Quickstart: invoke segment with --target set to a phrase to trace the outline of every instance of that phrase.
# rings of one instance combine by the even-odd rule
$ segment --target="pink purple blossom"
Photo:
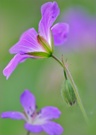
[[[51,57],[53,50],[54,44],[57,45],[63,44],[65,41],[66,40],[69,29],[69,28],[68,24],[61,22],[62,23],[58,23],[53,26],[52,26],[55,21],[60,13],[60,10],[57,3],[55,2],[47,2],[41,6],[41,19],[39,23],[38,30],[38,34],[34,28],[31,28],[24,32],[21,36],[19,40],[14,46],[9,49],[11,50],[9,50],[11,54],[15,54],[15,56],[13,58],[5,68],[3,71],[4,76],[6,76],[7,80],[12,73],[19,63],[23,62],[28,58],[44,58]]]
[[[70,26],[70,32],[68,36],[68,40],[67,40],[64,50],[69,50],[74,51],[74,50],[76,51],[88,49],[92,49],[96,48],[96,16],[94,15],[93,15],[83,8],[84,7],[74,6],[76,7],[72,7],[66,10],[62,16],[62,19],[60,20],[66,21]]]
[[[8,118],[18,120],[24,120],[25,122],[24,126],[26,130],[30,131],[28,132],[37,133],[41,133],[39,132],[44,131],[49,135],[61,135],[63,133],[63,129],[61,125],[57,123],[52,121],[52,119],[56,119],[59,118],[61,113],[58,108],[50,106],[47,106],[43,108],[38,112],[36,110],[36,103],[34,95],[28,90],[25,90],[21,95],[20,100],[21,104],[24,109],[24,113],[19,112],[15,111],[4,112],[1,114],[1,118]]]

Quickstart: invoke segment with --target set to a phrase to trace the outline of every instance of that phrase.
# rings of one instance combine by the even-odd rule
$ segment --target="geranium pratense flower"
[[[62,18],[63,22],[65,20],[70,26],[70,32],[68,36],[68,42],[66,42],[66,46],[63,47],[65,47],[64,49],[66,52],[66,48],[67,50],[76,51],[80,51],[84,50],[82,51],[89,49],[95,49],[96,47],[96,16],[89,14],[89,12],[82,7],[78,6],[74,6],[76,7],[71,7],[66,10],[63,15]]]
[[[41,13],[42,17],[39,23],[39,27],[38,34],[33,27],[24,32],[21,36],[18,42],[10,49],[10,53],[15,54],[16,54],[13,58],[5,68],[3,71],[3,73],[6,77],[8,79],[11,74],[14,70],[18,64],[24,61],[28,58],[44,58],[51,57],[51,56],[53,52],[53,44],[58,45],[62,44],[66,40],[67,34],[69,29],[68,24],[64,23],[58,23],[53,26],[52,26],[54,22],[58,16],[60,12],[60,10],[57,3],[55,2],[48,2],[43,5],[42,5],[41,9]]]
[[[56,119],[60,117],[61,112],[55,107],[49,106],[42,108],[38,113],[36,110],[36,103],[34,95],[28,90],[26,90],[21,94],[20,101],[24,109],[24,113],[12,111],[8,112],[4,112],[1,114],[1,118],[8,118],[13,119],[20,120],[22,119],[26,121],[25,126],[24,124],[25,129],[29,131],[29,132],[38,133],[42,131],[45,131],[47,134],[52,135],[61,135],[63,131],[63,128],[57,123],[50,120],[55,119]]]

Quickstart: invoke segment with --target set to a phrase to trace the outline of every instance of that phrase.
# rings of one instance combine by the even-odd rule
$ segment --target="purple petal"
[[[19,41],[11,48],[10,49],[10,53],[14,54],[15,53],[24,53],[33,52],[40,51],[44,51],[44,50],[39,43],[38,44],[37,37],[38,33],[36,32],[34,28],[31,28],[29,29],[22,34]]]
[[[26,123],[24,127],[26,127],[24,128],[33,133],[38,133],[42,131],[42,127],[38,125],[33,125]]]
[[[30,116],[32,116],[32,115],[35,111],[36,107],[35,98],[33,94],[28,90],[26,90],[21,94],[20,101],[26,113]]]
[[[46,10],[49,10],[47,9],[51,8],[52,2],[47,2],[41,6],[41,12],[42,16],[45,14]]]
[[[63,133],[63,129],[62,126],[54,122],[51,122],[51,121],[43,125],[42,126],[43,129],[47,134],[52,135],[61,135]]]
[[[55,119],[59,118],[61,113],[58,108],[54,107],[52,107],[48,106],[50,107],[45,107],[41,109],[40,115],[43,119],[44,118],[48,120],[51,119]]]
[[[55,24],[52,28],[52,32],[55,46],[56,45],[59,45],[64,43],[64,42],[67,38],[67,37],[69,30],[69,25],[65,23],[59,23]]]
[[[25,55],[16,54],[11,60],[8,64],[4,69],[3,71],[4,77],[5,75],[7,80],[9,77],[15,69],[19,63],[20,63],[24,61],[29,57],[31,56]]]
[[[55,2],[47,2],[49,3],[44,3],[46,4],[42,5],[41,9],[42,17],[39,23],[39,29],[40,35],[44,37],[48,42],[49,43],[50,36],[49,38],[50,34],[50,29],[52,25],[56,19],[59,14],[60,10],[57,3]]]
[[[26,119],[23,113],[18,112],[14,112],[10,111],[11,112],[4,112],[1,114],[1,118],[7,118],[20,120],[23,119],[25,120]]]
[[[91,50],[94,47],[96,47],[96,16],[91,16],[84,8],[76,6],[77,7],[72,7],[65,11],[63,16],[62,17],[63,22],[65,19],[66,21],[70,25],[70,29],[67,45],[65,47],[69,50],[74,51],[72,50],[79,51],[85,49],[89,49],[91,46]],[[95,33],[95,37],[94,35]]]

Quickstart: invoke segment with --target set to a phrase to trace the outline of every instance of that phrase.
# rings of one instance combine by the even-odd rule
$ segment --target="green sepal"
[[[49,54],[45,52],[30,52],[26,54],[31,55],[35,57],[35,58],[39,58],[37,57],[42,58],[46,58],[51,57],[52,54],[51,53]]]
[[[52,32],[50,28],[50,37],[51,43],[52,51],[54,51],[54,42]]]
[[[50,52],[51,54],[53,50],[52,49],[49,44],[42,36],[38,35],[37,38],[38,42],[46,52],[50,54]]]
[[[65,81],[61,90],[61,93],[64,100],[67,104],[71,106],[75,104],[76,102],[76,97],[73,89],[71,84],[69,80],[68,79],[66,80]]]

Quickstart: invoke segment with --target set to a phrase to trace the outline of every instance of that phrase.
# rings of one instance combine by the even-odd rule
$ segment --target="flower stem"
[[[26,135],[29,135],[30,134],[29,130]]]
[[[78,90],[74,81],[70,72],[68,68],[65,64],[65,63],[60,61],[58,58],[53,55],[52,54],[52,58],[54,58],[63,68],[66,73],[67,73],[68,77],[70,80],[75,94],[77,101],[78,104],[84,117],[86,122],[88,123],[88,118],[83,105],[81,99],[79,95]]]

